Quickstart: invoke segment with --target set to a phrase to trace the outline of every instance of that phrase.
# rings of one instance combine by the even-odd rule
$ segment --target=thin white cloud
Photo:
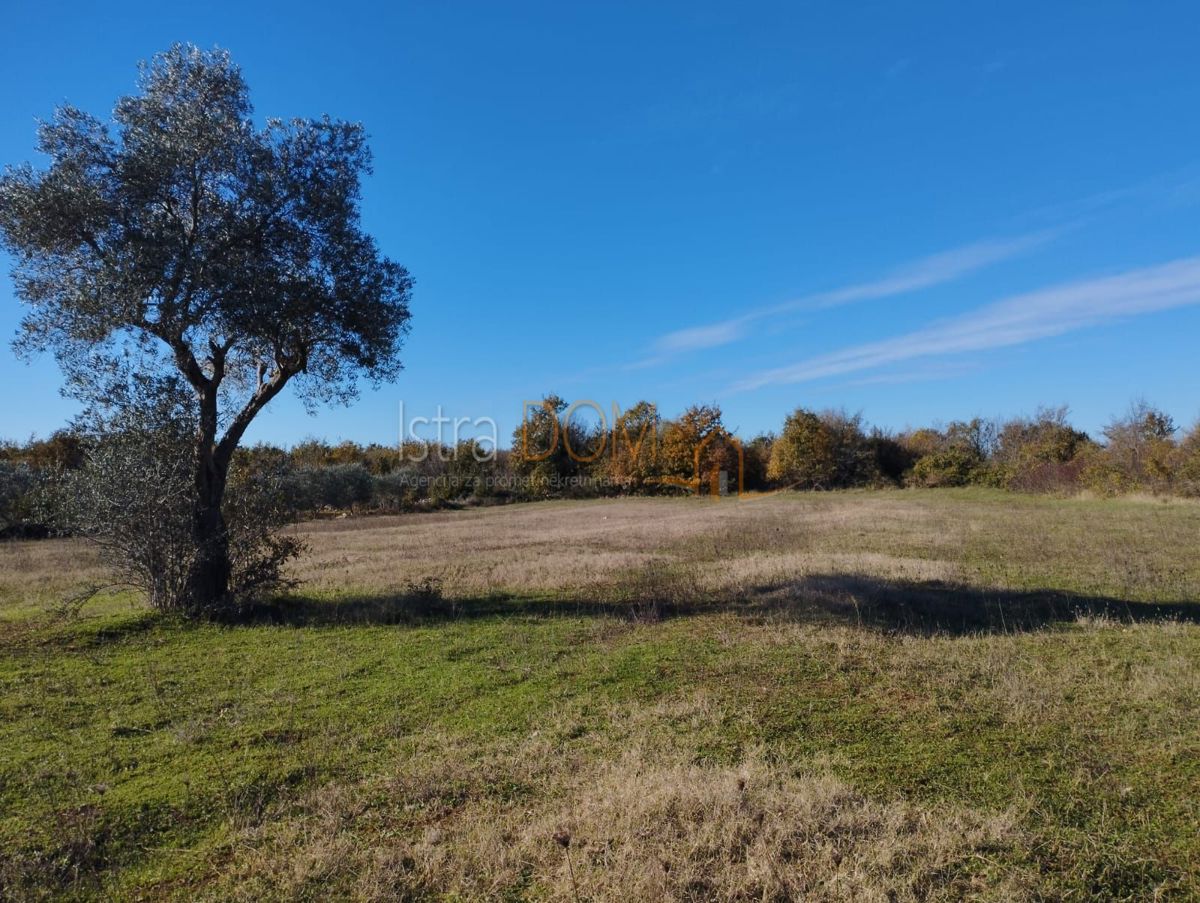
[[[1047,205],[1030,211],[1022,218],[1027,221],[1053,221],[1068,218],[1080,223],[1122,205],[1139,204],[1150,209],[1191,204],[1200,198],[1200,166],[1193,164],[1156,175],[1140,182],[1092,194],[1069,201]]]
[[[789,313],[820,310],[852,303],[887,298],[941,285],[966,276],[975,271],[1028,252],[1050,241],[1063,232],[1062,228],[1039,231],[1011,238],[985,240],[923,258],[904,266],[877,280],[853,284],[834,290],[812,294],[784,303],[752,310],[740,316],[715,323],[685,328],[663,335],[654,344],[655,355],[637,365],[646,366],[661,362],[672,355],[716,347],[734,342],[745,337],[754,322]]]
[[[794,365],[763,371],[737,383],[732,391],[744,391],[769,385],[797,383],[872,369],[913,359],[984,350],[1021,344],[1122,318],[1200,303],[1200,255],[1108,277],[1074,282],[1005,299],[963,315],[895,338],[864,344],[804,360]]]
[[[875,385],[891,385],[940,380],[948,378],[966,375],[981,369],[980,364],[965,362],[934,364],[921,368],[889,372],[848,380],[837,385],[848,387],[861,387]]]
[[[745,335],[746,327],[750,320],[749,316],[745,316],[705,326],[692,327],[676,331],[664,336],[656,343],[656,347],[660,352],[669,353],[695,350],[719,346],[736,341]]]
[[[1007,239],[979,241],[959,248],[929,256],[899,269],[881,279],[810,296],[769,309],[769,314],[801,309],[821,309],[861,301],[885,298],[936,286],[961,278],[975,271],[1030,251],[1058,236],[1063,230],[1054,228]]]

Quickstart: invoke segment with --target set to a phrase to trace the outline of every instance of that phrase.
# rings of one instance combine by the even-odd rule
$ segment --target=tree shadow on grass
[[[748,603],[764,611],[783,611],[800,619],[822,617],[890,632],[918,635],[959,635],[1025,632],[1086,619],[1101,619],[1124,623],[1158,622],[1168,620],[1200,623],[1200,603],[1189,600],[1152,603],[1050,590],[1017,590],[980,587],[942,581],[899,581],[852,574],[811,575],[798,580],[755,587]]]
[[[273,600],[245,609],[236,623],[308,627],[371,625],[398,625],[417,626],[459,621],[526,618],[537,619],[554,617],[579,618],[636,618],[636,605],[576,597],[540,598],[497,592],[475,597],[445,597],[440,594],[402,591],[390,593],[351,595],[332,598],[307,596],[301,593]],[[700,612],[697,608],[687,612],[680,611],[674,614],[692,614]]]
[[[730,613],[754,621],[857,625],[882,632],[925,636],[1024,632],[1085,619],[1105,619],[1123,623],[1151,622],[1169,620],[1200,623],[1200,601],[1149,603],[1055,591],[990,589],[939,581],[899,581],[854,574],[827,574],[753,585],[734,592],[703,593],[658,586],[639,591],[637,587],[557,598],[540,598],[498,592],[476,598],[447,598],[434,589],[323,599],[298,594],[248,610],[242,623],[316,627],[355,625],[421,625],[489,619],[606,618],[645,623],[717,613]]]
[[[0,649],[13,650],[46,648],[55,649],[59,648],[83,651],[104,647],[123,640],[145,634],[162,625],[167,618],[179,619],[175,616],[166,616],[149,608],[105,614],[101,617],[81,620],[78,612],[63,613],[55,611],[19,619],[0,621]]]

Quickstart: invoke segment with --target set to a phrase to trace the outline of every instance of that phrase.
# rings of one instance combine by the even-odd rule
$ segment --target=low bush
[[[154,424],[94,435],[86,444],[81,466],[53,472],[53,478],[44,481],[34,499],[37,512],[60,531],[89,539],[103,549],[113,583],[142,590],[152,606],[161,610],[188,609],[188,581],[194,561],[202,552],[193,534],[193,486],[187,449],[190,437],[165,425]],[[280,533],[280,528],[294,520],[293,493],[281,474],[234,469],[230,473],[225,524],[231,567],[229,594],[238,606],[286,584],[282,568],[303,549],[298,538]]]

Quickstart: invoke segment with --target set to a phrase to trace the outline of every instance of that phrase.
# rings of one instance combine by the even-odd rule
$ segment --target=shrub
[[[372,478],[371,495],[373,503],[382,509],[394,511],[408,510],[414,506],[417,500],[421,497],[422,485],[421,475],[416,468],[405,466]]]
[[[837,487],[846,487],[878,484],[880,477],[873,450],[863,430],[861,414],[850,415],[840,410],[828,410],[821,413],[820,419],[831,438],[834,464],[833,485]]]
[[[1105,446],[1087,455],[1082,474],[1083,482],[1092,490],[1105,495],[1141,489],[1158,492],[1169,491],[1172,487],[1175,469],[1178,465],[1178,450],[1173,439],[1176,428],[1170,417],[1142,400],[1132,404],[1126,415],[1113,420],[1104,428]]]
[[[692,405],[675,419],[664,424],[659,456],[659,481],[665,485],[683,487],[700,494],[720,491],[723,473],[725,478],[725,487],[731,492],[738,488],[738,476],[743,467],[744,451],[723,424],[721,409],[715,405]]]
[[[366,504],[371,500],[373,484],[371,474],[362,463],[355,463],[316,467],[308,467],[295,471],[288,479],[288,489],[298,507],[311,510],[326,508],[343,510]]]
[[[587,457],[588,439],[577,424],[566,423],[560,418],[568,403],[558,395],[550,394],[541,403],[526,410],[526,417],[513,433],[512,468],[521,485],[520,492],[524,497],[536,499],[562,495],[581,473],[580,463],[572,457],[571,450],[575,451],[577,456]],[[569,430],[571,434],[569,438],[563,436]]]
[[[992,424],[979,418],[969,421],[956,421],[949,424],[944,431],[928,429],[920,430],[906,437],[905,444],[917,458],[907,478],[907,484],[929,488],[963,486],[973,484],[995,485],[999,476],[989,466],[989,457],[996,447],[996,430]]]
[[[1033,418],[1017,418],[1004,423],[999,431],[993,463],[997,485],[1028,491],[1061,491],[1073,488],[1079,481],[1084,462],[1078,459],[1091,442],[1087,434],[1071,427],[1067,420],[1068,408],[1040,408]]]
[[[1177,448],[1173,465],[1175,489],[1181,494],[1191,497],[1200,497],[1200,423],[1197,423]]]
[[[744,449],[743,475],[744,489],[751,491],[760,491],[769,488],[768,474],[773,446],[777,439],[773,434],[758,435],[748,443]]]
[[[182,426],[160,423],[101,433],[89,438],[80,468],[56,470],[39,495],[39,506],[61,530],[85,537],[103,549],[115,583],[142,589],[153,608],[198,614],[189,597],[189,580],[196,557],[204,553],[193,532],[194,489],[190,460],[184,450],[191,438]],[[224,531],[231,567],[228,599],[222,601],[222,612],[228,612],[284,584],[283,566],[303,549],[298,538],[279,534],[279,528],[292,521],[294,511],[280,475],[241,469],[231,471]]]
[[[899,439],[874,429],[865,442],[872,461],[871,467],[878,483],[888,485],[901,485],[917,459],[917,455]]]
[[[661,471],[659,456],[662,424],[657,407],[649,402],[641,401],[617,416],[612,429],[612,443],[604,458],[609,484],[631,492],[659,491]]]
[[[473,440],[463,440],[457,444],[448,463],[447,473],[456,498],[476,497],[480,498],[487,497],[491,492],[490,480],[493,462],[488,457],[486,448]]]
[[[772,447],[767,474],[772,481],[799,488],[828,488],[833,485],[837,464],[833,437],[817,413],[799,408],[787,417],[781,434]]]
[[[910,485],[931,488],[965,486],[977,481],[979,477],[982,463],[978,456],[962,446],[950,446],[918,458],[909,476]]]
[[[38,480],[36,472],[28,464],[0,461],[0,537],[26,535],[32,531],[36,532],[38,526],[33,515],[34,493]]]

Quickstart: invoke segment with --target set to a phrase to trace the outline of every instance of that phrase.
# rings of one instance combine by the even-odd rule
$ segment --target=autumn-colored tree
[[[524,494],[532,498],[543,498],[576,492],[584,471],[580,459],[590,457],[593,450],[589,443],[589,438],[576,422],[565,422],[563,416],[569,403],[552,392],[539,403],[526,403],[523,420],[513,433],[511,466]]]
[[[819,415],[812,411],[798,407],[785,421],[782,432],[773,444],[767,476],[774,482],[797,488],[810,489],[825,489],[834,486],[837,467],[834,437]]]
[[[996,430],[993,424],[980,418],[975,418],[969,421],[953,421],[943,431],[923,430],[909,438],[910,443],[919,433],[922,444],[928,443],[928,449],[918,457],[908,477],[910,484],[929,488],[958,486],[988,482],[989,476],[987,465],[996,442]]]
[[[631,492],[642,492],[658,487],[661,474],[659,461],[661,421],[656,404],[640,401],[615,417],[611,432],[611,443],[604,457],[607,478],[614,485]]]
[[[931,454],[941,449],[944,439],[941,432],[931,427],[922,427],[899,434],[898,440],[915,459]]]
[[[1123,492],[1138,488],[1159,491],[1169,491],[1177,453],[1174,437],[1176,427],[1171,417],[1142,400],[1133,403],[1125,415],[1113,419],[1103,430],[1105,446],[1089,455],[1083,476],[1085,483],[1094,490],[1105,493]]]
[[[727,492],[741,490],[742,459],[743,455],[740,444],[723,426],[721,409],[715,405],[695,405],[685,410],[678,418],[664,425],[661,446],[661,479],[665,484],[683,487],[698,493],[712,492],[721,487],[723,473]]]
[[[83,461],[85,452],[83,442],[78,434],[69,430],[64,429],[54,432],[49,438],[42,440],[33,438],[23,445],[8,442],[0,446],[0,460],[15,463],[22,463],[35,470],[47,470],[61,468],[71,469],[79,467]]]
[[[1200,423],[1197,423],[1186,437],[1179,443],[1174,462],[1175,489],[1182,494],[1193,497],[1200,496]]]
[[[992,463],[997,484],[1030,490],[1060,490],[1074,486],[1082,466],[1080,455],[1091,443],[1087,434],[1072,427],[1068,421],[1068,409],[1064,406],[1053,408],[1040,408],[1033,418],[1017,418],[1006,422],[999,429]]]

